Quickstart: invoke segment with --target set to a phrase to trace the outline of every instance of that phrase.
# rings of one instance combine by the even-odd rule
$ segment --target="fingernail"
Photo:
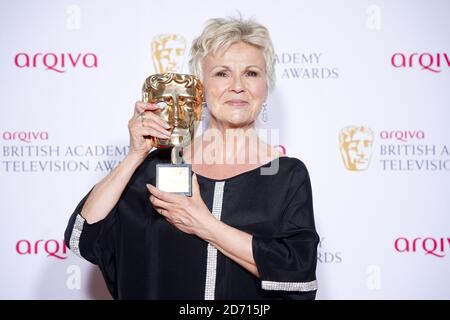
[[[169,124],[165,122],[164,125],[164,126],[166,129],[170,129],[171,128]]]

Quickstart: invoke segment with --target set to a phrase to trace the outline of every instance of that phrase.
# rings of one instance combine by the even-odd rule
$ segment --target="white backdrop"
[[[127,123],[146,77],[155,72],[150,43],[157,34],[176,34],[186,39],[185,72],[189,46],[208,18],[232,15],[238,10],[246,17],[252,17],[269,27],[277,53],[277,85],[259,119],[259,127],[280,129],[280,142],[288,155],[302,159],[309,169],[312,181],[317,229],[321,237],[318,269],[319,299],[450,299],[450,178],[450,44],[448,40],[450,3],[446,1],[286,1],[237,0],[219,1],[65,1],[10,1],[0,2],[0,32],[3,46],[0,52],[1,110],[0,217],[1,250],[0,299],[110,299],[97,268],[66,250],[63,245],[63,234],[69,216],[82,196],[125,155],[128,145]],[[348,170],[341,156],[339,132],[350,125],[371,130],[374,136],[361,147],[370,162],[358,171]]]

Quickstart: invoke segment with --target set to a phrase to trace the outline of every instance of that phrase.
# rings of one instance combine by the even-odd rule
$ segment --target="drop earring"
[[[201,117],[201,120],[204,120],[206,116],[207,109],[207,105],[205,101],[203,101],[201,107],[202,105],[202,110],[201,115],[202,113]]]
[[[268,117],[267,104],[265,101],[262,105],[262,109],[261,118],[263,122],[267,122],[268,121]]]

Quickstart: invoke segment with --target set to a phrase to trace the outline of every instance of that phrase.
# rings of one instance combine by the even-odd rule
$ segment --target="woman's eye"
[[[258,73],[254,71],[247,71],[247,76],[254,77],[258,76]]]
[[[216,76],[221,77],[225,77],[228,75],[225,73],[226,72],[220,71],[216,73]]]

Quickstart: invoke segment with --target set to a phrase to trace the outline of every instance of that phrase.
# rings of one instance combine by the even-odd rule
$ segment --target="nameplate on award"
[[[187,196],[192,196],[192,171],[191,164],[156,164],[156,187],[160,190],[177,194],[183,194]]]

